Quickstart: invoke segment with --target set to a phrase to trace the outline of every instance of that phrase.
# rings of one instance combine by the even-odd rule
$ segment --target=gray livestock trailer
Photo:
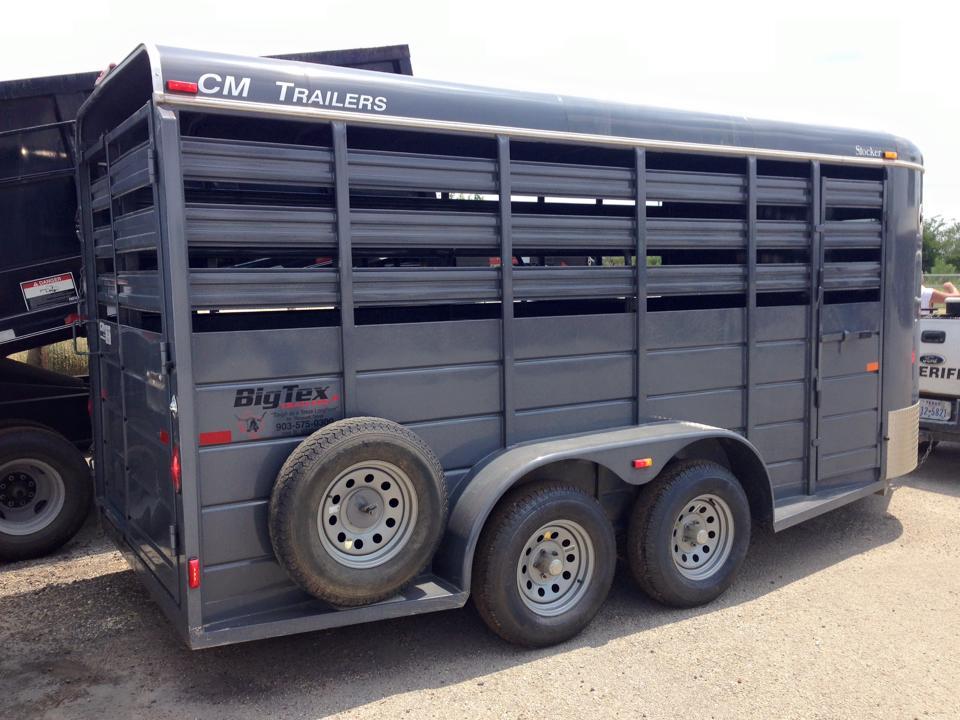
[[[571,637],[590,621],[609,591],[619,544],[640,587],[665,605],[690,606],[709,602],[731,584],[746,552],[752,523],[778,530],[878,491],[916,465],[918,402],[915,332],[922,160],[914,145],[892,136],[486,89],[285,61],[140,46],[97,87],[79,115],[80,187],[91,331],[97,500],[105,523],[187,644],[196,648],[459,607],[470,597],[494,632],[521,645],[544,645]]]

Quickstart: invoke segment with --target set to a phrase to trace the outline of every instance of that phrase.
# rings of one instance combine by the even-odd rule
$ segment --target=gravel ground
[[[607,604],[587,631],[572,641],[548,650],[524,651],[506,645],[487,632],[473,608],[197,652],[186,650],[118,555],[91,522],[60,554],[43,560],[0,566],[0,716],[7,718],[322,718],[560,718],[583,717],[662,718],[960,718],[960,531],[960,445],[942,445],[919,471],[902,481],[891,499],[873,496],[775,536],[758,533],[736,586],[710,607],[682,612],[657,606],[634,589],[622,569]]]

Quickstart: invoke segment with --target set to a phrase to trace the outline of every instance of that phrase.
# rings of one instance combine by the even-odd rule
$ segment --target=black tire
[[[682,461],[669,465],[657,479],[641,489],[633,509],[628,530],[627,552],[630,569],[641,589],[654,600],[669,606],[685,608],[703,605],[719,597],[732,583],[747,553],[751,530],[749,502],[741,485],[730,471],[716,463],[703,461]],[[718,498],[726,505],[726,511],[717,503],[706,501],[693,506],[694,500],[707,496]],[[702,562],[703,577],[696,577],[700,569],[679,564]],[[715,534],[700,544],[697,538],[700,531]],[[719,523],[732,533],[723,541]],[[705,508],[703,513],[689,513],[694,508]],[[713,542],[723,542],[722,546],[708,547]],[[708,529],[716,524],[717,530]]]
[[[481,616],[492,631],[509,642],[528,647],[543,647],[562,642],[576,635],[590,623],[606,599],[613,579],[616,562],[616,542],[612,525],[597,500],[578,488],[560,483],[538,483],[519,487],[507,494],[488,519],[481,534],[474,560],[473,577],[473,601]],[[581,583],[585,588],[571,606],[560,614],[546,617],[530,608],[531,598],[525,601],[520,585],[521,573],[520,556],[530,557],[528,541],[536,542],[536,533],[544,527],[557,522],[574,523],[589,536],[593,557],[589,581]],[[530,573],[534,568],[525,566]]]
[[[86,519],[92,500],[93,485],[90,469],[83,457],[71,443],[54,431],[32,423],[21,425],[5,424],[0,430],[0,532],[0,560],[15,561],[44,556],[59,548],[76,534]],[[44,476],[62,499],[62,505],[54,512],[50,512],[58,503],[29,493],[40,492],[34,472]],[[14,527],[49,512],[49,519],[34,531],[13,532]],[[33,518],[24,515],[35,499],[36,512]],[[24,482],[34,483],[33,487],[25,491]],[[43,465],[53,472],[43,472]],[[2,525],[10,522],[6,531]]]
[[[282,467],[272,493],[269,508],[269,530],[274,552],[293,580],[311,595],[339,606],[363,605],[388,598],[403,590],[429,563],[445,530],[447,499],[442,467],[433,453],[417,435],[396,423],[379,418],[357,417],[332,423],[311,435],[296,448]],[[364,486],[363,477],[374,477],[359,467],[368,462],[379,474],[384,467],[406,479],[401,481],[408,492],[399,506],[400,522],[393,518],[394,540],[384,540],[380,549],[369,543],[367,556],[360,553],[354,537],[330,540],[320,526],[320,511],[333,515],[344,529],[350,512],[363,519],[366,513],[377,527],[391,520],[387,497],[378,494],[377,484],[393,487],[400,484],[380,481]],[[392,542],[393,554],[374,565],[376,554]],[[348,481],[353,489],[342,497],[328,494]],[[415,506],[415,517],[407,514]]]

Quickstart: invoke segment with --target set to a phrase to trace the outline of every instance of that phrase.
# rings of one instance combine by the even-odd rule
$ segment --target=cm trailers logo
[[[387,108],[387,98],[383,96],[375,96],[363,93],[325,89],[315,89],[299,86],[295,82],[275,81],[271,92],[275,98],[274,102],[311,106],[385,112]],[[200,76],[196,84],[196,92],[203,95],[212,95],[236,98],[248,98],[253,84],[252,78],[218,74],[210,72]],[[173,81],[169,81],[168,88],[184,85]]]

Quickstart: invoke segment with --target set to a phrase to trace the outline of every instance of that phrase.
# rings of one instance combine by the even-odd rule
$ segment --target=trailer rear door
[[[108,514],[123,532],[131,546],[176,601],[179,596],[177,545],[177,495],[170,467],[177,448],[170,408],[171,395],[167,363],[167,330],[163,323],[165,295],[159,248],[160,220],[155,164],[153,117],[148,104],[107,135],[86,154],[81,180],[83,191],[89,193],[89,204],[85,209],[95,257],[95,277],[89,281],[96,290],[96,324],[100,389],[95,416],[104,450],[99,456],[108,467],[98,470],[98,491]]]
[[[819,339],[816,381],[815,454],[816,472],[811,474],[811,493],[877,480],[881,457],[880,432],[882,281],[883,216],[885,180],[824,177],[821,182],[820,222]],[[824,293],[825,283],[832,289]]]

